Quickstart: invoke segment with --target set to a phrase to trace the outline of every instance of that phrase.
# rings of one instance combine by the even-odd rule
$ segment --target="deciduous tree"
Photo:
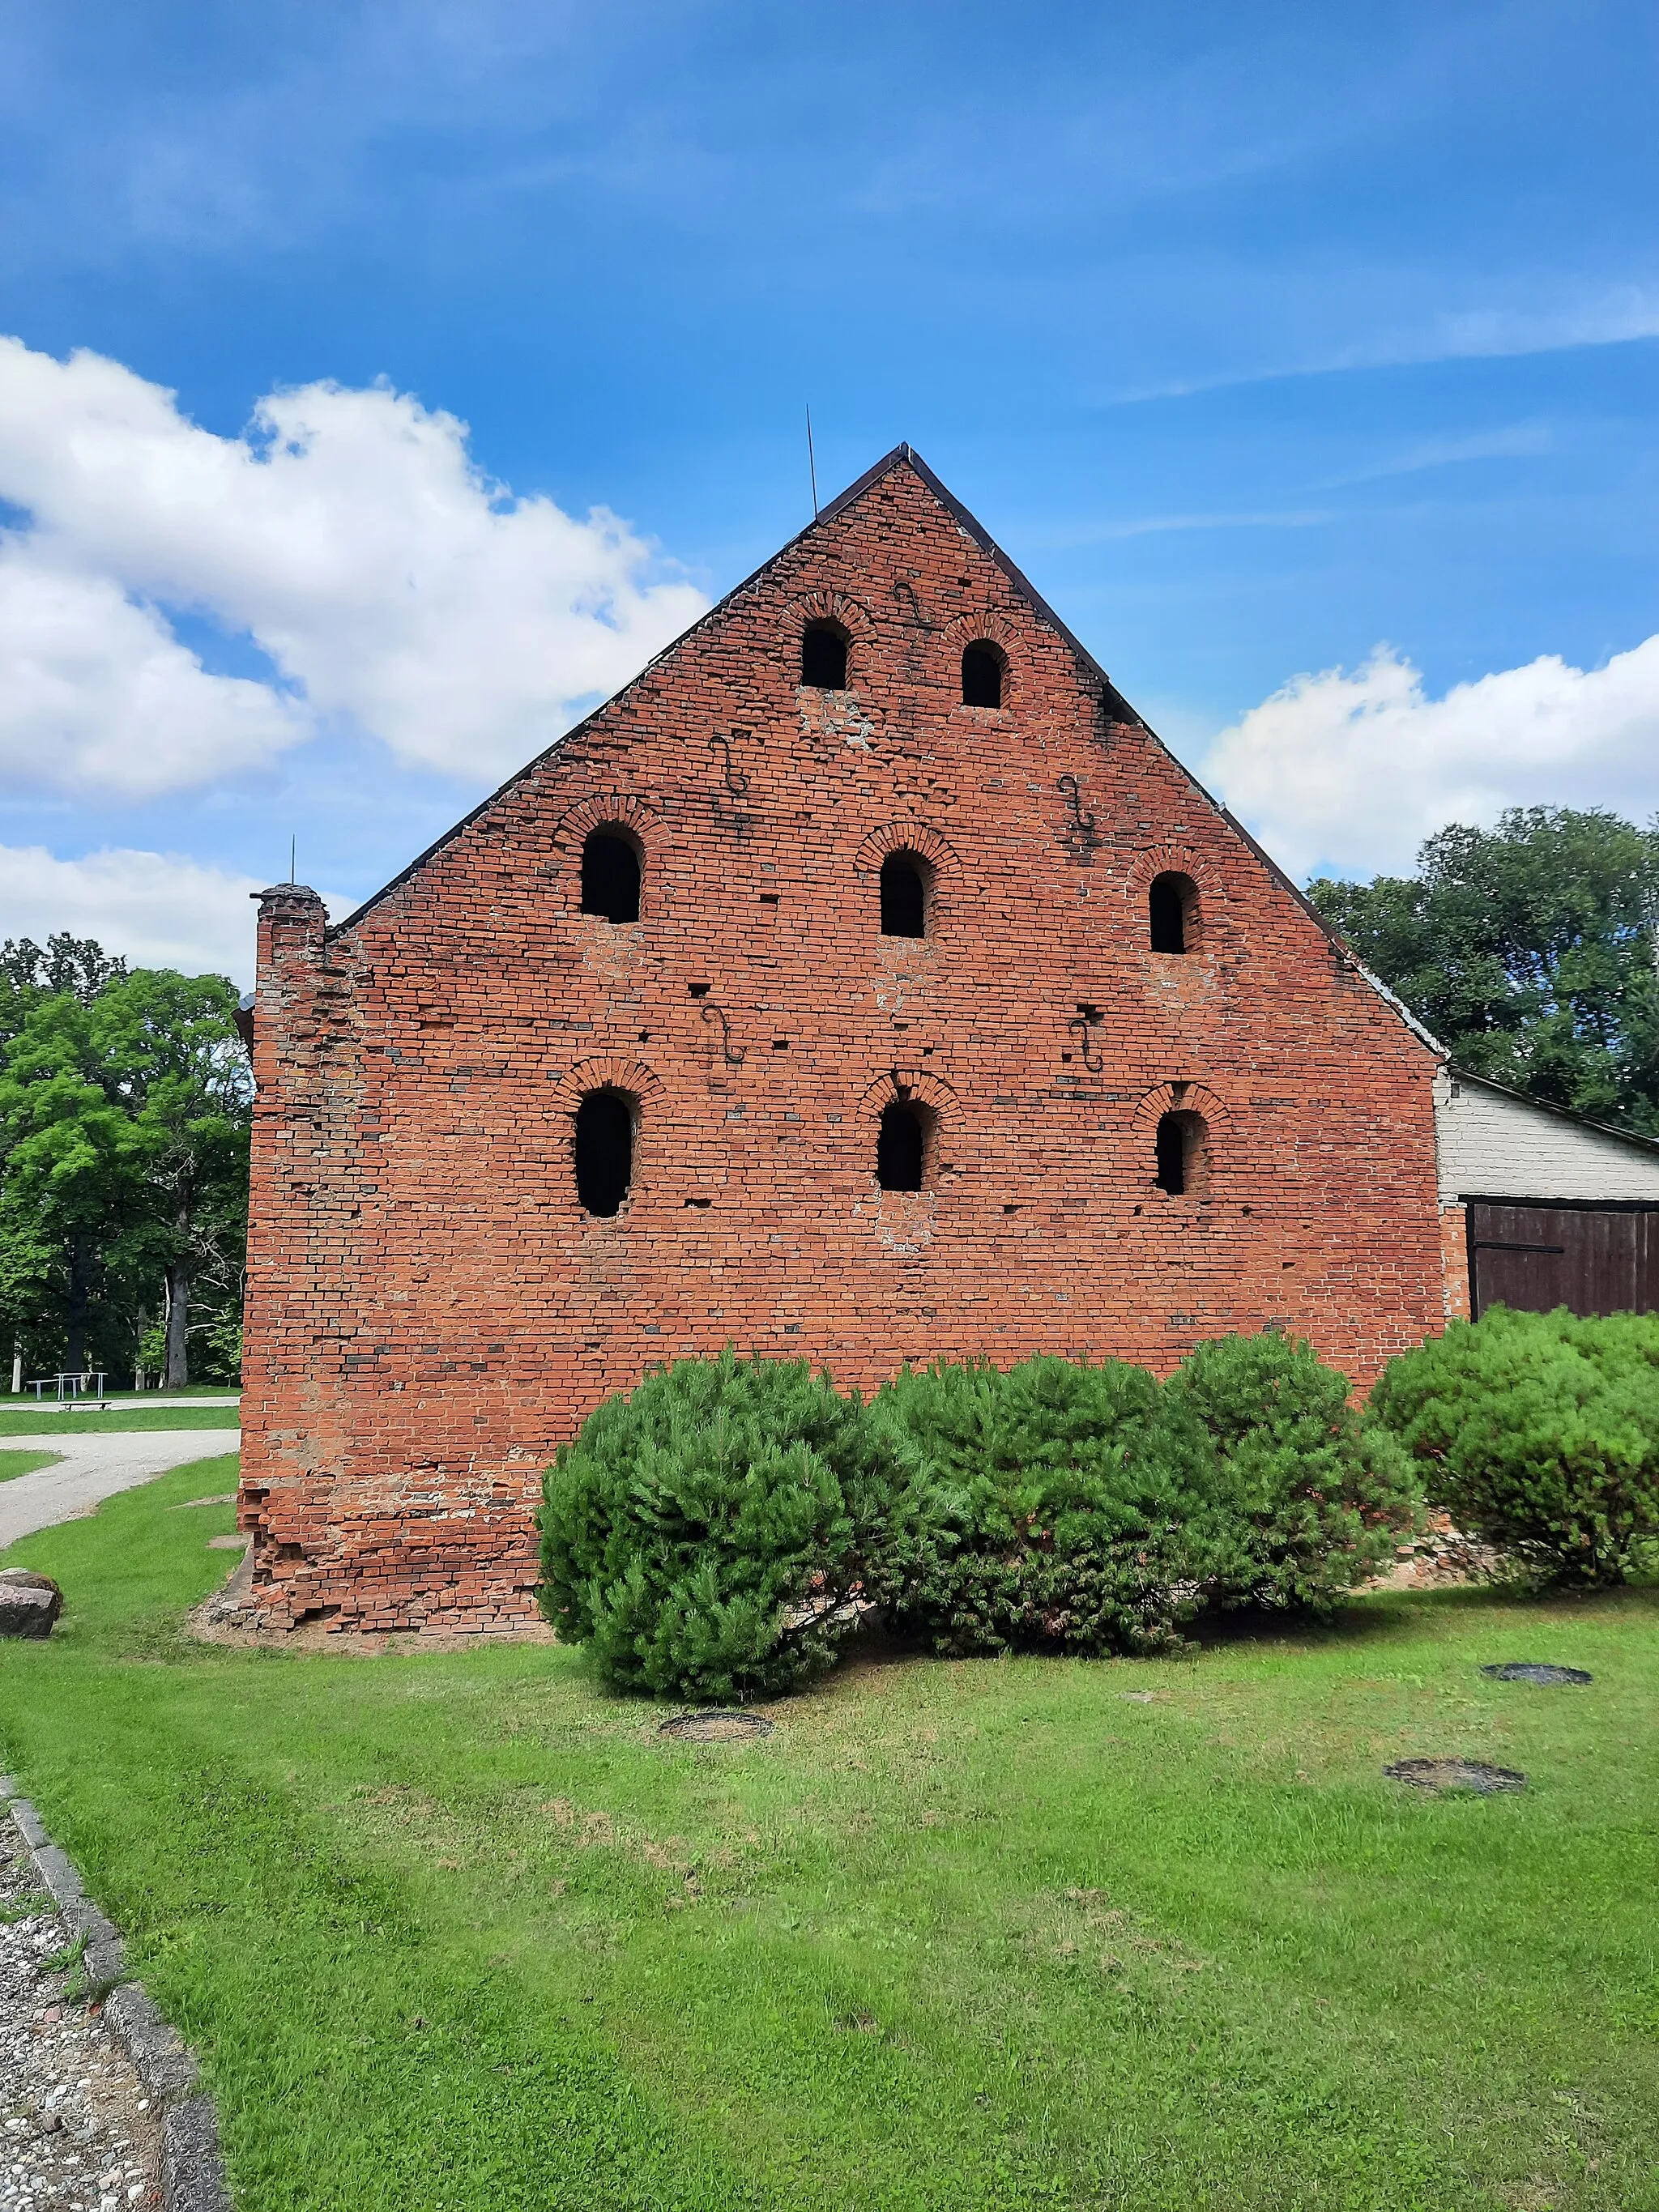
[[[1659,984],[1655,968],[1655,924],[1659,913],[1659,824],[1644,830],[1606,811],[1538,807],[1507,811],[1491,831],[1453,823],[1420,848],[1416,877],[1354,884],[1321,878],[1309,887],[1312,902],[1467,1069],[1534,1097],[1611,1122],[1659,1135]]]

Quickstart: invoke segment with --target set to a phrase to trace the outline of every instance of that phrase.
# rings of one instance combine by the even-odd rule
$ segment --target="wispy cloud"
[[[1517,424],[1485,433],[1423,441],[1372,464],[1322,479],[1321,489],[1333,489],[1468,463],[1494,459],[1538,457],[1551,451],[1554,441],[1549,424],[1540,422]]]
[[[1659,288],[1634,283],[1610,289],[1592,300],[1565,303],[1556,311],[1540,313],[1499,307],[1449,311],[1431,319],[1417,332],[1386,332],[1371,340],[1316,355],[1303,361],[1266,363],[1207,375],[1163,381],[1103,396],[1097,403],[1106,409],[1191,398],[1255,385],[1432,364],[1450,361],[1517,357],[1637,343],[1659,337]]]
[[[1176,514],[1132,518],[1059,532],[1038,531],[1024,533],[1022,544],[1044,550],[1054,550],[1167,532],[1267,529],[1297,529],[1320,526],[1332,520],[1328,509]]]

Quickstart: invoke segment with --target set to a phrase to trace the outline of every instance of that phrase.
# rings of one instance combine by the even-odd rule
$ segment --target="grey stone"
[[[46,1638],[63,1610],[62,1589],[51,1577],[21,1569],[0,1570],[0,1636],[35,1639]]]
[[[169,2107],[163,2120],[162,2172],[163,2202],[167,2212],[232,2212],[231,2201],[226,2188],[214,2106],[210,2098],[201,2094]]]
[[[153,2102],[168,2105],[198,2088],[200,2072],[193,2056],[138,1982],[131,1982],[114,1989],[105,2002],[104,2014],[120,2039]]]
[[[52,1843],[32,1804],[25,1799],[14,1800],[11,1808],[13,1820],[28,1847],[40,1878],[62,1914],[73,1936],[84,1941],[85,1976],[95,1990],[106,1989],[120,1978],[124,1966],[124,1947],[118,1930],[87,1896],[75,1868],[64,1852]]]

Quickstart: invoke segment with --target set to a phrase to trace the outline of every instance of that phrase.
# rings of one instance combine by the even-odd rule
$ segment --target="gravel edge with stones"
[[[211,2096],[201,2088],[198,2062],[137,1981],[125,1977],[123,1942],[114,1925],[92,1904],[70,1860],[52,1842],[32,1803],[20,1795],[11,1777],[0,1774],[0,1798],[8,1801],[12,1821],[27,1849],[43,1887],[49,1893],[72,1937],[83,1941],[84,1976],[94,1992],[104,1992],[103,2013],[162,2119],[161,2187],[165,2212],[234,2212],[224,2178],[216,2110]]]

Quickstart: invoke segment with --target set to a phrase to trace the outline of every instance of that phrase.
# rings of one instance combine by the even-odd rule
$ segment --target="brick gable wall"
[[[1200,1338],[1273,1323],[1303,1332],[1359,1382],[1444,1318],[1429,1051],[1340,953],[1296,898],[912,466],[900,463],[791,548],[345,928],[326,934],[314,896],[284,887],[263,903],[242,1519],[255,1533],[253,1603],[263,1620],[363,1628],[514,1627],[532,1616],[538,1471],[590,1408],[659,1361],[720,1348],[810,1356],[866,1391],[908,1358],[1116,1354],[1165,1371]],[[606,1085],[638,1102],[634,1188],[615,1219],[590,1218],[575,1199],[571,1127],[580,1095]],[[600,823],[624,824],[646,855],[641,919],[623,927],[580,913],[582,840]],[[915,1194],[877,1188],[874,1145],[883,1105],[907,1094],[936,1114],[935,1187]],[[934,875],[927,940],[878,934],[880,860],[901,844],[924,854]],[[1158,1115],[1197,1110],[1211,1130],[1207,1189],[1172,1199],[1152,1182]],[[1198,884],[1200,943],[1184,957],[1148,950],[1147,886],[1166,868]],[[848,691],[798,687],[802,624],[825,616],[851,635]],[[960,704],[961,650],[983,636],[1007,656],[1002,708]]]

